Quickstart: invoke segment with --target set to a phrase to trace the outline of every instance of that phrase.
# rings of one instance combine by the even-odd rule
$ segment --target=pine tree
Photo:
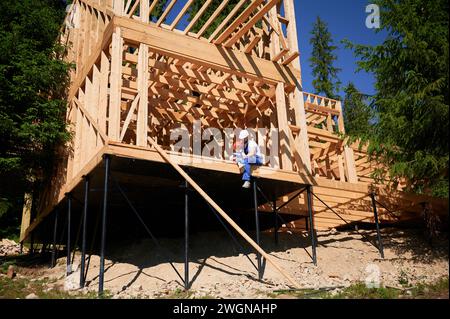
[[[370,107],[367,103],[368,96],[363,94],[355,87],[354,83],[350,82],[347,87],[344,88],[345,95],[343,103],[344,122],[347,134],[354,137],[363,138],[368,134],[370,134],[371,128],[372,130],[371,121],[373,118],[373,113]]]
[[[312,71],[314,77],[313,84],[316,94],[322,94],[330,98],[338,99],[338,92],[340,83],[337,76],[340,69],[335,67],[334,64],[337,59],[337,55],[333,52],[338,48],[333,43],[332,35],[329,31],[326,23],[318,17],[311,32],[310,44],[312,45],[312,55],[309,60]]]
[[[407,0],[401,1],[375,0],[381,11],[381,29],[387,33],[387,37],[382,44],[375,46],[354,45],[347,43],[349,48],[353,48],[356,55],[360,60],[360,68],[375,75],[376,79],[376,93],[374,97],[374,104],[378,119],[375,125],[369,149],[373,155],[383,160],[390,169],[390,175],[396,180],[403,177],[409,181],[411,190],[419,192],[431,192],[435,195],[448,197],[448,171],[449,155],[448,151],[449,127],[449,49],[448,36],[449,18],[448,14],[449,4],[447,0],[428,1],[424,0]]]

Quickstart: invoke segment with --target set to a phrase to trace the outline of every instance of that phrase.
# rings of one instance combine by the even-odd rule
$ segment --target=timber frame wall
[[[262,128],[278,130],[278,140],[272,140],[269,135],[258,134],[257,141],[261,146],[280,145],[272,168],[260,167],[254,175],[311,186],[350,221],[365,220],[373,222],[369,195],[373,189],[385,199],[397,198],[389,208],[394,211],[407,206],[417,213],[421,210],[415,206],[429,199],[391,191],[380,185],[375,185],[370,174],[378,165],[369,161],[366,153],[353,145],[348,145],[339,133],[345,133],[341,102],[303,91],[294,4],[294,0],[240,0],[222,22],[211,31],[211,27],[229,1],[222,1],[203,25],[195,29],[197,22],[214,3],[210,0],[206,0],[192,21],[186,21],[186,15],[193,0],[169,1],[160,17],[154,18],[153,13],[158,0],[75,0],[68,13],[60,40],[67,45],[67,60],[75,63],[68,98],[67,120],[73,133],[73,139],[68,147],[67,161],[60,166],[54,182],[44,193],[37,208],[38,216],[23,234],[22,242],[40,222],[102,159],[102,155],[109,154],[158,161],[164,161],[153,145],[153,140],[164,150],[183,162],[186,158],[173,152],[169,137],[173,129],[185,127],[193,134],[193,124],[199,120],[204,128]],[[343,223],[331,213],[318,201],[314,200],[315,226],[320,229],[339,226]],[[226,152],[204,164],[194,164],[207,169],[239,173],[235,164],[227,160]],[[284,207],[293,214],[306,211],[306,196],[300,196],[298,201]],[[179,12],[172,12],[176,2],[183,3]],[[191,159],[202,155],[191,149]],[[380,208],[381,219],[387,210]],[[281,204],[287,198],[278,198]]]

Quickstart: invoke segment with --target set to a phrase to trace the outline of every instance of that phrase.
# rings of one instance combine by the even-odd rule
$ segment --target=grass
[[[191,297],[194,293],[191,289],[187,291],[183,289],[177,288],[176,290],[171,292],[167,292],[163,295],[161,295],[156,299],[187,299]]]
[[[75,298],[90,299],[94,299],[98,297],[96,292],[81,293],[79,292],[73,293],[69,293],[58,287],[56,287],[49,289],[49,285],[53,284],[56,280],[50,280],[46,278],[32,281],[27,278],[17,278],[11,279],[5,276],[0,276],[0,299],[23,299],[28,295],[34,293],[40,299],[71,299]]]
[[[449,298],[449,282],[448,277],[444,277],[431,284],[424,284],[422,283],[410,288],[399,289],[390,287],[372,288],[367,288],[365,283],[358,283],[345,288],[335,294],[325,290],[302,289],[300,290],[281,290],[268,294],[268,298],[282,298],[287,296],[300,299],[426,299]]]
[[[31,279],[42,272],[40,266],[47,265],[49,261],[39,255],[33,256],[23,255],[21,256],[10,256],[0,258],[0,299],[22,299],[33,293],[40,299],[94,299],[98,298],[103,299],[108,299],[112,297],[111,292],[105,291],[103,295],[99,297],[95,291],[83,293],[75,291],[70,292],[64,291],[63,287],[56,285],[56,279],[50,279],[47,277],[40,279]],[[4,275],[10,265],[13,265],[19,275],[11,279]]]
[[[194,297],[195,291],[193,290],[189,290],[187,291],[183,289],[179,288],[177,288],[177,289],[171,292],[165,292],[165,294],[155,298],[160,299],[192,299],[190,298],[199,299],[216,299],[216,298],[208,294],[200,297]]]
[[[401,291],[397,289],[388,287],[372,288],[367,288],[365,283],[357,283],[357,284],[350,286],[346,288],[341,292],[331,297],[331,298],[336,299],[398,299],[401,293]]]

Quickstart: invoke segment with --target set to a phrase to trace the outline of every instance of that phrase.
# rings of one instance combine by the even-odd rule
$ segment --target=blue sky
[[[344,48],[340,41],[346,38],[352,42],[358,44],[376,45],[383,41],[384,35],[380,33],[375,33],[374,29],[368,29],[365,25],[365,21],[368,14],[364,10],[369,1],[365,0],[295,0],[299,44],[299,48],[301,55],[301,61],[304,91],[313,92],[312,82],[313,78],[311,72],[308,59],[310,58],[312,50],[309,40],[313,24],[318,15],[327,23],[335,44],[338,48],[337,53],[338,59],[335,65],[342,70],[338,75],[343,85],[347,85],[348,81],[353,81],[359,90],[370,95],[374,93],[374,76],[362,71],[356,73],[357,66],[356,63],[357,59],[353,55],[352,51]]]
[[[384,37],[381,33],[377,34],[373,29],[368,29],[365,24],[367,14],[365,9],[370,0],[294,0],[296,11],[299,45],[300,50],[303,82],[304,90],[313,93],[311,68],[308,61],[311,55],[312,48],[309,43],[311,30],[316,17],[320,16],[328,25],[329,30],[332,34],[335,44],[338,48],[336,53],[338,57],[336,66],[342,70],[338,75],[343,87],[350,81],[354,82],[357,88],[362,92],[368,94],[374,94],[374,77],[362,71],[356,72],[357,67],[356,60],[351,50],[345,49],[340,41],[346,38],[356,44],[364,44],[375,45],[381,43]],[[166,19],[172,22],[187,1],[178,1]],[[188,25],[184,17],[180,22],[179,27]]]

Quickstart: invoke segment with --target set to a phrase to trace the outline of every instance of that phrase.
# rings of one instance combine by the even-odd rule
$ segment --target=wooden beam
[[[216,29],[211,35],[208,40],[211,44],[219,32],[223,29],[236,14],[247,1],[248,0],[239,0],[241,1],[237,4],[235,6],[231,12],[228,15]]]
[[[356,183],[358,182],[358,178],[356,170],[356,168],[353,151],[350,147],[346,146],[345,145],[344,150],[345,164],[348,178],[348,182],[352,183]]]
[[[232,33],[236,31],[239,26],[249,17],[252,13],[264,0],[252,0],[252,3],[244,9],[244,11],[230,24],[214,42],[216,44],[222,44]]]
[[[262,17],[268,13],[272,8],[273,7],[278,4],[281,0],[270,0],[262,7],[264,8],[259,9],[257,13],[241,28],[223,45],[226,47],[231,47],[241,39],[241,37],[245,35],[250,29],[254,27],[258,21],[262,19]],[[219,37],[218,41],[221,38]],[[217,42],[216,40],[216,43],[221,44]]]
[[[289,128],[288,123],[286,103],[285,90],[283,83],[279,83],[276,90],[276,108],[278,123],[280,146],[280,154],[282,166],[282,169],[287,170],[292,170],[292,155],[290,147]]]
[[[121,110],[121,98],[122,76],[122,67],[123,45],[122,31],[120,27],[116,27],[112,37],[111,64],[110,87],[109,119],[108,124],[108,135],[113,140],[118,140],[120,132]]]
[[[229,0],[223,0],[219,7],[217,8],[211,16],[205,23],[196,35],[196,39],[197,37],[199,39],[206,31],[209,27],[215,20],[225,7],[228,4]]]
[[[260,42],[261,38],[260,36],[255,36],[245,48],[244,52],[248,54],[250,54],[256,46]]]
[[[167,16],[170,12],[174,5],[176,4],[177,0],[171,0],[168,6],[167,6],[162,14],[156,23],[156,27],[157,25],[159,27],[165,20]]]
[[[184,7],[182,9],[174,20],[170,26],[169,30],[174,30],[183,16],[184,16],[186,12],[192,4],[194,0],[188,0]]]
[[[193,27],[197,22],[209,6],[211,4],[212,0],[207,0],[200,9],[197,13],[193,18],[189,24],[185,29],[183,32],[184,35],[188,34]]]
[[[148,81],[149,77],[148,62],[148,46],[142,43],[139,48],[139,61],[137,66],[138,68],[138,92],[140,97],[139,100],[139,105],[137,115],[137,135],[136,140],[138,146],[147,146],[148,122]]]
[[[85,109],[80,101],[75,97],[74,96],[73,100],[76,104],[79,109],[80,109],[84,116],[90,123],[95,129],[102,138],[103,139],[106,144],[109,140],[106,134],[101,130],[95,120],[89,112]]]

